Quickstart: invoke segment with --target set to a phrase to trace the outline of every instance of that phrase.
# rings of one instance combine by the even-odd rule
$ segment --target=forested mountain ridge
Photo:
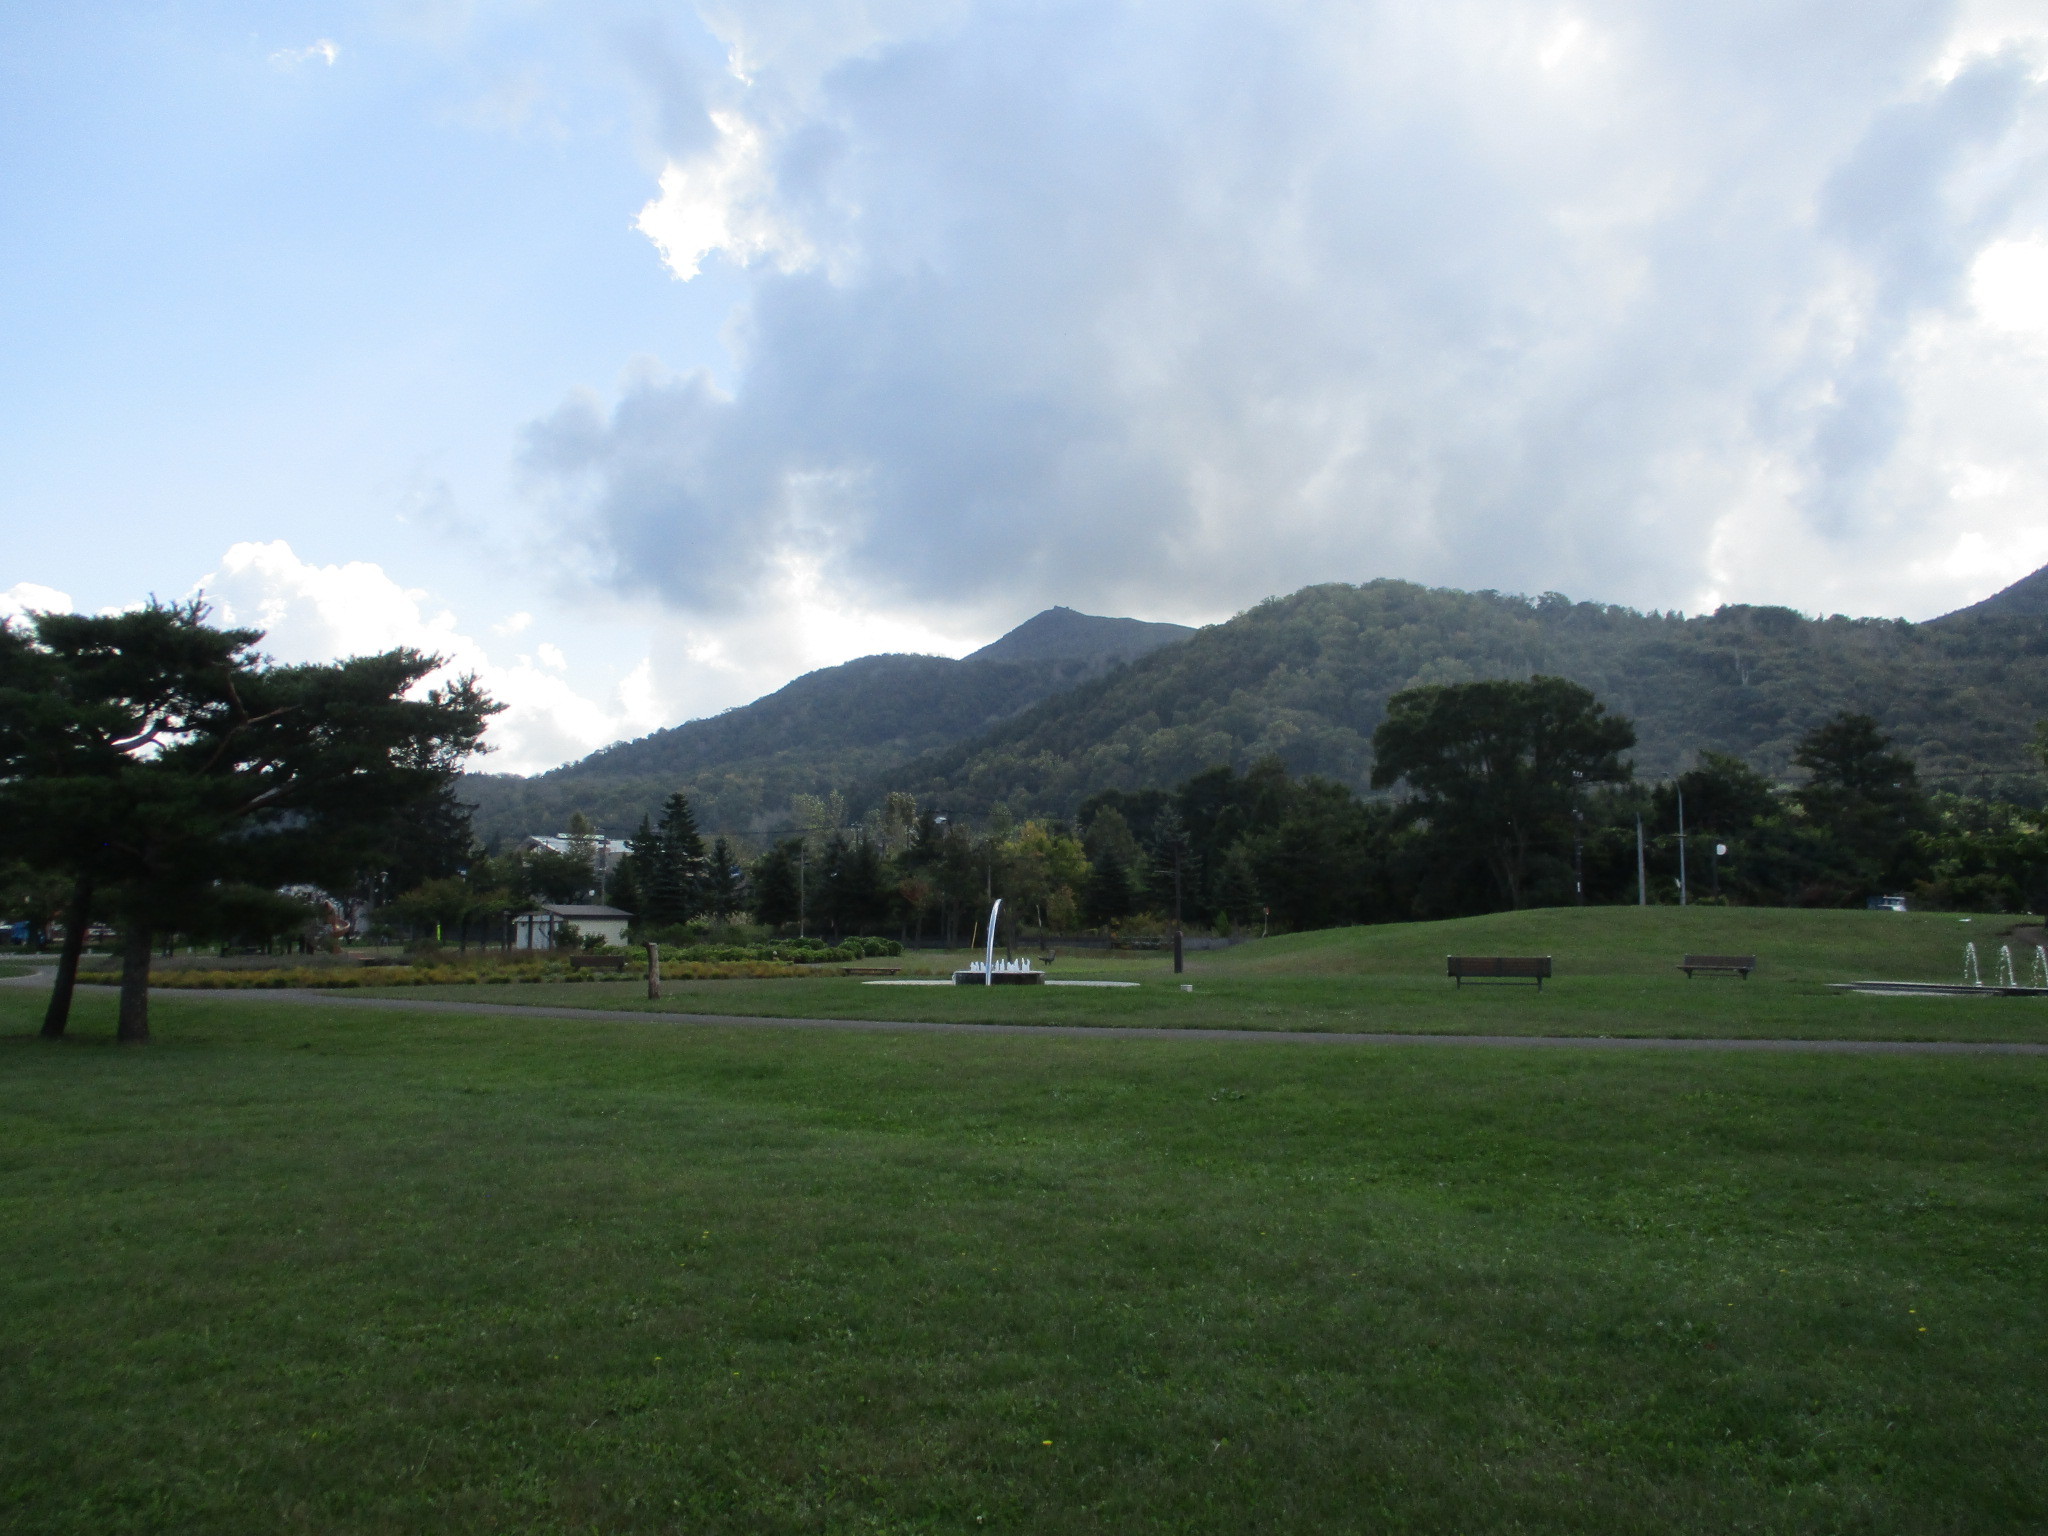
[[[956,815],[979,816],[1001,801],[1014,815],[1067,814],[1092,792],[1167,786],[1219,763],[1241,768],[1271,754],[1297,774],[1317,774],[1363,790],[1371,777],[1371,737],[1393,692],[1420,684],[1551,674],[1575,680],[1637,725],[1636,772],[1658,778],[1685,767],[1699,748],[1734,753],[1776,778],[1790,778],[1793,744],[1819,723],[1845,708],[1875,714],[1932,784],[2038,799],[2038,775],[2025,748],[2035,721],[2048,715],[2048,615],[1966,610],[1932,623],[1806,616],[1778,607],[1729,606],[1696,618],[1565,599],[1461,592],[1387,580],[1319,586],[1265,602],[1230,621],[1026,710],[985,733],[869,777],[855,794],[856,805],[898,789]]]
[[[2044,567],[1979,602],[1945,615],[1931,622],[1943,626],[1989,617],[2005,618],[2048,616],[2048,567]]]
[[[1192,627],[1177,624],[1085,615],[1062,605],[1042,612],[964,659],[972,661],[1086,660],[1099,666],[1118,661],[1131,661],[1164,645],[1176,643],[1195,633]]]
[[[486,838],[558,830],[572,810],[581,810],[615,835],[624,834],[674,789],[686,789],[709,829],[756,834],[779,820],[794,794],[827,794],[925,751],[974,736],[1043,698],[1194,632],[1182,626],[1092,616],[1057,607],[1038,615],[966,659],[900,654],[873,655],[812,672],[749,704],[603,749],[577,762],[531,778],[473,773],[462,781],[462,796],[476,806],[476,830]]]

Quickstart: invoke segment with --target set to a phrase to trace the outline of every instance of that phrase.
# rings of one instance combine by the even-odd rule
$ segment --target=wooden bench
[[[1465,980],[1504,982],[1533,981],[1540,992],[1544,980],[1552,976],[1552,958],[1548,955],[1536,957],[1447,956],[1447,973],[1460,988]]]
[[[1678,968],[1682,969],[1690,981],[1695,971],[1733,972],[1746,981],[1748,974],[1757,967],[1757,957],[1752,955],[1687,954],[1679,964]]]
[[[584,954],[571,954],[569,963],[572,969],[612,971],[621,971],[625,968],[627,957],[614,955]]]
[[[889,967],[842,967],[842,974],[850,976],[893,976],[900,972],[901,966]]]

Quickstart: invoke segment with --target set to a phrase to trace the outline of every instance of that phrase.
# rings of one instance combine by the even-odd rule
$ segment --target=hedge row
[[[764,961],[801,964],[841,963],[876,957],[900,957],[904,946],[894,939],[852,937],[829,947],[816,940],[794,940],[752,945],[663,945],[660,950],[665,970],[672,963]]]
[[[365,968],[359,971],[301,967],[259,971],[167,970],[152,975],[152,987],[184,989],[339,989],[425,985],[496,985],[545,982],[585,983],[641,979],[644,973],[580,970],[536,965],[488,968],[443,966]],[[664,980],[763,979],[806,976],[813,973],[798,965],[757,961],[726,963],[679,963],[672,968],[664,961]],[[83,984],[118,986],[119,972],[82,972],[78,979]]]

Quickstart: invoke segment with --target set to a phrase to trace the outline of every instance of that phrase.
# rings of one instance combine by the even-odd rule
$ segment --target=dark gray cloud
[[[1927,444],[1911,349],[1938,345],[1967,378],[1971,337],[1926,328],[1966,322],[1971,264],[1990,243],[2043,227],[2044,57],[2026,36],[1963,36],[1955,11],[1922,3],[1404,6],[1195,4],[957,4],[714,15],[747,78],[674,83],[675,99],[717,134],[679,152],[646,224],[681,271],[703,259],[747,264],[731,381],[641,369],[606,403],[578,398],[532,429],[527,463],[615,582],[701,613],[758,601],[793,552],[870,605],[1017,609],[1052,601],[1161,614],[1217,613],[1307,581],[1382,575],[1681,604],[1711,592],[1821,603],[1843,590],[1911,602],[1905,564],[1936,562],[1960,529],[1936,482],[1983,445]]]

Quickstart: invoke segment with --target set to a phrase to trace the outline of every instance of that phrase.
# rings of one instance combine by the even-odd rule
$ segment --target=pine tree
[[[1083,915],[1088,924],[1099,926],[1113,923],[1131,915],[1136,903],[1127,868],[1112,850],[1106,850],[1095,861],[1082,897]]]
[[[715,840],[703,886],[705,911],[720,921],[728,921],[742,909],[745,899],[742,874],[729,843],[722,835]]]
[[[1170,803],[1160,813],[1155,823],[1152,843],[1153,885],[1165,906],[1170,906],[1174,924],[1181,923],[1185,896],[1195,889],[1198,873],[1192,841],[1176,809]]]
[[[755,920],[772,927],[798,923],[801,910],[801,898],[798,863],[802,848],[801,839],[792,838],[778,843],[755,863],[751,872],[750,897]]]
[[[649,817],[643,815],[639,828],[628,840],[628,852],[614,875],[613,903],[635,913],[637,928],[648,929],[660,926],[665,922],[658,915],[661,904],[661,892],[659,888],[660,840]]]
[[[703,884],[708,862],[693,812],[685,795],[676,791],[665,800],[650,867],[640,875],[645,908],[643,922],[659,928],[687,923],[703,910]]]
[[[1249,921],[1260,905],[1260,898],[1255,875],[1249,855],[1243,841],[1232,845],[1222,858],[1216,872],[1215,889],[1216,900],[1232,927]]]

